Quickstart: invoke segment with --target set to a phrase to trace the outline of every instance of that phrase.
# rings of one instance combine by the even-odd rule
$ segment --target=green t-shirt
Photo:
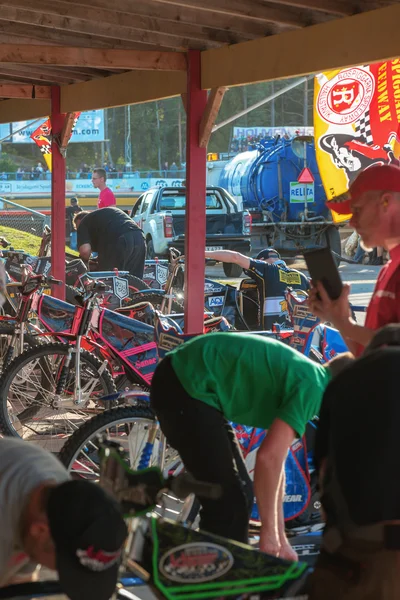
[[[169,353],[173,368],[186,392],[191,396],[221,411],[228,420],[244,425],[268,429],[275,418],[279,418],[291,426],[299,436],[303,435],[308,420],[319,413],[322,397],[330,378],[328,369],[314,362],[295,350],[279,341],[252,334],[228,332],[224,333],[218,332],[197,337],[183,344]]]

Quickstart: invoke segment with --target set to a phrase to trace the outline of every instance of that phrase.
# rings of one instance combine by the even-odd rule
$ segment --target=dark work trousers
[[[158,366],[153,377],[151,387],[151,405],[157,416],[162,430],[169,444],[178,451],[187,470],[197,479],[201,481],[221,484],[223,491],[221,498],[217,500],[198,498],[202,504],[200,526],[203,530],[244,543],[248,543],[248,525],[253,503],[253,487],[243,460],[239,446],[231,426],[220,411],[188,395],[181,384],[172,366],[170,357],[165,357]]]
[[[141,230],[135,231],[128,231],[124,233],[116,240],[115,245],[110,253],[105,253],[99,252],[99,270],[112,270],[116,268],[121,271],[127,271],[131,274],[141,279],[143,278],[145,260],[146,256],[146,246],[144,237]]]

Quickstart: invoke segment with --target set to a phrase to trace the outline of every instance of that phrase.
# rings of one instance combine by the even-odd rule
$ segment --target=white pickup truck
[[[147,258],[162,257],[167,256],[169,247],[174,247],[184,253],[186,191],[185,187],[165,187],[150,189],[139,197],[131,212],[131,216],[144,232],[147,245]],[[207,187],[206,196],[206,250],[218,250],[227,249],[249,254],[251,247],[250,239],[251,229],[251,214],[247,211],[239,211],[236,201],[221,187]],[[240,275],[242,268],[232,263],[223,263],[224,271],[228,277],[234,277]]]

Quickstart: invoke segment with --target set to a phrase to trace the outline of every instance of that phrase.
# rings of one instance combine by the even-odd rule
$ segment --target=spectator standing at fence
[[[70,200],[70,205],[66,209],[66,239],[72,238],[73,234],[74,234],[75,247],[76,245],[76,233],[73,224],[73,220],[75,215],[83,210],[79,204],[78,198],[73,196]]]
[[[98,202],[98,209],[116,205],[116,199],[113,193],[110,188],[106,185],[107,174],[105,170],[101,168],[94,168],[92,175],[92,182],[94,187],[100,191]]]

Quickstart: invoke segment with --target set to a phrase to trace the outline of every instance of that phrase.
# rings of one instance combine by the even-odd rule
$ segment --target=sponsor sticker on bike
[[[293,337],[292,340],[293,344],[299,345],[300,346],[304,346],[305,342],[305,339],[303,338],[297,337]]]
[[[159,340],[158,347],[163,350],[168,351],[172,350],[183,343],[184,343],[184,340],[176,338],[175,336],[163,333],[161,333],[159,337]]]
[[[289,285],[301,284],[301,278],[300,273],[291,272],[287,272],[282,270],[279,270],[279,277],[280,281],[285,283]]]
[[[212,282],[205,282],[204,287],[204,291],[206,294],[211,293],[217,293],[222,291],[223,289],[224,288],[220,285]]]
[[[213,296],[208,299],[208,303],[210,307],[221,306],[223,305],[224,301],[224,296]]]
[[[162,285],[166,283],[168,276],[168,267],[164,265],[157,264],[156,267],[156,278],[158,282]]]
[[[225,548],[217,544],[206,542],[197,542],[182,545],[172,549],[161,557],[159,565],[161,573],[168,579],[180,583],[202,583],[214,580],[224,575],[232,568],[234,561],[232,554]]]
[[[125,298],[129,297],[129,290],[128,281],[129,280],[118,277],[114,277],[114,294],[121,300],[125,299]]]

